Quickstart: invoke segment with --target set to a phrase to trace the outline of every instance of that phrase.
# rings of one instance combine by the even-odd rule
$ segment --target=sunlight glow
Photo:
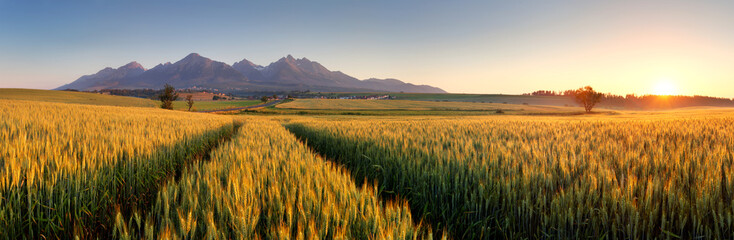
[[[658,82],[655,86],[652,93],[656,95],[675,95],[677,94],[677,90],[675,85],[671,80],[667,79],[663,79]]]

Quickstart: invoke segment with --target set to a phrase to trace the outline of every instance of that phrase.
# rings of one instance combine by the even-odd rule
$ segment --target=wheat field
[[[367,184],[357,188],[346,170],[332,163],[324,161],[316,156],[278,123],[267,118],[246,118],[243,125],[231,141],[211,153],[211,159],[184,171],[184,177],[177,182],[170,181],[158,195],[155,203],[147,216],[134,215],[128,219],[119,213],[114,235],[123,239],[152,238],[171,238],[196,239],[209,238],[232,239],[401,239],[432,238],[429,226],[414,225],[409,209],[404,201],[381,201],[375,194],[375,185]]]
[[[384,201],[377,196],[374,184],[355,185],[346,169],[318,157],[277,122],[267,117],[247,118],[154,109],[100,106],[8,100],[0,108],[0,165],[0,238],[17,239],[71,238],[160,239],[180,238],[249,239],[297,238],[320,239],[400,239],[433,238],[431,227],[411,218],[406,201]]]
[[[415,218],[424,218],[436,229],[445,229],[456,239],[530,238],[555,239],[603,238],[616,239],[684,238],[727,239],[733,238],[734,222],[732,165],[734,148],[734,113],[728,112],[717,115],[702,115],[663,113],[645,116],[581,117],[512,117],[401,119],[295,119],[286,126],[317,151],[343,165],[359,180],[378,181],[381,195],[407,199]]]
[[[500,109],[506,111],[511,111],[529,113],[571,113],[578,112],[580,108],[570,107],[547,106],[533,105],[493,103],[463,102],[441,102],[423,101],[401,100],[367,100],[345,99],[297,99],[294,101],[277,105],[276,108],[284,109],[303,110],[380,110],[384,111],[397,110],[428,111],[444,111],[448,110],[461,111],[494,111]]]
[[[243,107],[261,104],[262,102],[259,100],[220,100],[216,101],[195,101],[193,106],[192,111],[203,111],[225,109]],[[188,106],[185,100],[179,99],[181,101],[174,101],[173,106],[175,110],[188,110]]]
[[[149,186],[175,172],[188,159],[200,153],[233,130],[232,119],[213,115],[191,114],[153,109],[98,106],[7,100],[0,105],[0,181],[0,236],[11,238],[21,236],[36,238],[86,236],[108,231],[111,217],[108,213],[116,206],[121,206],[124,211],[147,202],[146,196],[156,189]]]
[[[614,115],[556,116],[405,116],[397,117],[323,116],[266,116],[218,115],[133,107],[98,106],[3,99],[0,116],[0,238],[17,239],[80,238],[153,239],[497,239],[730,239],[734,230],[733,193],[734,111],[707,109],[672,112],[626,112]]]
[[[0,88],[0,100],[21,100],[39,102],[64,103],[94,105],[133,107],[157,107],[159,104],[154,100],[131,97],[107,95],[94,93],[65,91],[28,89],[20,89]]]

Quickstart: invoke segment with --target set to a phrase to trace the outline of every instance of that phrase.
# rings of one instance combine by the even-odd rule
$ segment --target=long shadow
[[[502,212],[500,195],[502,191],[497,185],[487,184],[479,184],[478,177],[474,177],[472,170],[459,163],[438,167],[435,160],[427,159],[398,159],[389,153],[394,150],[380,148],[377,143],[337,137],[300,124],[286,124],[285,127],[314,151],[328,159],[346,167],[356,182],[367,181],[377,181],[380,196],[385,199],[407,199],[413,216],[430,224],[436,232],[435,236],[448,235],[455,239],[491,239],[504,237],[499,227],[499,217],[507,214]],[[476,196],[481,186],[484,196]]]
[[[154,201],[159,189],[167,179],[179,177],[184,166],[208,157],[208,152],[229,139],[242,124],[234,123],[180,141],[174,144],[163,146],[149,158],[144,159],[124,153],[114,165],[99,168],[85,172],[64,173],[51,177],[57,180],[53,183],[38,181],[28,185],[25,173],[21,173],[20,185],[12,187],[3,184],[0,189],[0,195],[4,206],[0,206],[0,236],[11,239],[73,239],[77,236],[82,239],[111,239],[116,213],[120,212],[125,216],[130,216],[133,212],[144,213]]]

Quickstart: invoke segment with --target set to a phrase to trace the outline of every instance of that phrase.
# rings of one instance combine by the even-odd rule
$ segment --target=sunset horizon
[[[384,239],[445,240],[548,239],[734,239],[734,15],[734,1],[632,0],[608,1],[556,0],[515,1],[475,0],[338,1],[130,0],[54,1],[0,0],[0,238],[15,239]]]
[[[174,62],[192,52],[230,65],[244,58],[264,66],[290,54],[320,63],[330,70],[343,72],[358,79],[395,79],[418,85],[426,84],[453,93],[496,94],[521,94],[541,90],[563,91],[589,85],[602,92],[618,95],[634,94],[697,95],[734,99],[734,68],[730,67],[734,61],[734,15],[734,4],[727,2],[648,1],[592,2],[501,2],[469,1],[458,4],[443,2],[325,2],[318,4],[291,2],[248,3],[227,1],[214,3],[194,2],[126,2],[57,3],[50,1],[36,3],[0,1],[0,50],[4,53],[0,58],[0,88],[22,88],[53,89],[108,67],[116,68],[135,60],[148,69],[162,63]]]

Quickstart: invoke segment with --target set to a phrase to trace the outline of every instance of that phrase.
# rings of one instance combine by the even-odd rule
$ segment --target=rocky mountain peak
[[[138,69],[145,70],[145,69],[142,65],[135,61],[133,61],[117,69]]]
[[[240,66],[249,66],[254,68],[261,67],[260,65],[255,64],[252,62],[246,59],[242,59],[241,61],[237,62],[236,62],[232,65],[233,67]]]
[[[202,56],[196,53],[191,53],[176,63],[176,64],[183,63],[205,62],[211,62],[212,60],[208,58]]]
[[[303,90],[360,92],[365,91],[398,92],[398,91],[413,92],[439,93],[445,91],[434,87],[405,83],[395,79],[384,80],[380,79],[360,80],[338,71],[331,71],[317,62],[304,57],[297,59],[290,54],[265,67],[256,64],[244,59],[231,65],[213,60],[202,56],[196,53],[192,53],[174,63],[159,64],[148,71],[140,64],[136,62],[131,62],[117,69],[106,68],[95,74],[83,76],[71,83],[60,87],[59,89],[96,90],[105,88],[116,89],[139,89],[144,88],[157,89],[163,87],[165,83],[169,83],[178,88],[200,87],[232,91],[282,91]]]

